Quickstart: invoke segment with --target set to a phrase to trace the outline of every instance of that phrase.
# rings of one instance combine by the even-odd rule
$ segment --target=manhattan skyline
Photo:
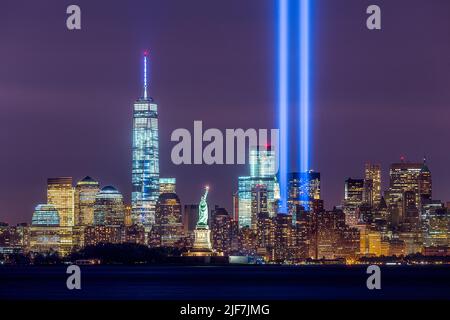
[[[237,178],[248,173],[248,166],[174,166],[170,160],[170,133],[177,128],[193,129],[193,120],[203,120],[205,128],[275,128],[275,80],[274,18],[272,1],[230,2],[212,5],[205,1],[187,4],[180,1],[160,1],[111,4],[106,11],[102,5],[79,1],[86,12],[85,29],[73,34],[58,26],[64,17],[54,4],[27,4],[27,10],[14,21],[6,19],[2,9],[0,34],[4,42],[0,58],[5,62],[0,68],[0,100],[2,104],[0,122],[2,153],[0,164],[3,180],[0,184],[1,220],[9,223],[30,222],[34,206],[45,199],[45,186],[47,177],[72,176],[76,182],[88,174],[105,185],[115,185],[129,204],[131,192],[131,145],[132,103],[141,93],[141,52],[148,47],[151,53],[150,95],[158,102],[160,121],[160,176],[177,178],[177,191],[183,204],[196,203],[199,189],[205,184],[211,185],[211,205],[217,204],[231,210],[231,194],[237,190]],[[433,174],[433,191],[435,199],[450,200],[450,171],[446,170],[450,159],[444,144],[448,135],[450,66],[448,59],[450,48],[447,38],[450,23],[446,17],[450,4],[437,0],[433,6],[427,6],[424,1],[400,1],[394,5],[382,0],[384,29],[379,33],[369,33],[364,28],[366,2],[350,1],[344,11],[331,1],[318,1],[316,7],[314,106],[311,168],[321,173],[323,198],[327,209],[342,202],[345,178],[362,178],[366,161],[382,164],[383,191],[388,183],[388,167],[403,155],[412,162],[419,162],[425,154]],[[8,11],[17,12],[22,8],[12,2],[5,2]],[[410,22],[433,17],[434,24]],[[152,19],[146,19],[145,13],[153,12]]]

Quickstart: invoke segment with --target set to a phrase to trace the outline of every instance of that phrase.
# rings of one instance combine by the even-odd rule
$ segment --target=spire
[[[423,161],[423,165],[421,169],[421,172],[430,172],[429,168],[428,168],[426,156],[424,156]]]
[[[144,52],[144,89],[143,98],[146,100],[148,96],[148,56],[149,54],[147,50],[145,51]]]

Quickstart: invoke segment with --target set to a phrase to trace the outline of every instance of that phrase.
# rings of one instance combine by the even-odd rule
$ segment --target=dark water
[[[66,266],[46,267],[1,267],[0,269],[0,299],[113,299],[178,300],[217,299],[221,300],[258,299],[276,300],[281,299],[439,299],[450,299],[450,267],[446,266],[421,267],[391,266],[381,267],[382,290],[368,290],[366,286],[366,267],[358,266],[304,266],[296,267],[274,266],[200,266],[196,267],[180,266],[82,266],[82,290],[67,290],[66,285]]]

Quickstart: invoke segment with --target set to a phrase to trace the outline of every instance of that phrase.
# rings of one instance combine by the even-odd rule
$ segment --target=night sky
[[[276,126],[275,104],[276,100],[275,11],[274,0],[226,0],[68,1],[56,0],[38,1],[2,0],[0,6],[0,220],[11,223],[30,222],[34,206],[46,202],[46,181],[48,177],[73,176],[76,181],[89,174],[104,185],[115,185],[129,202],[131,190],[131,150],[132,104],[141,94],[141,53],[148,48],[152,59],[150,93],[159,105],[160,127],[160,159],[161,177],[177,177],[177,191],[183,204],[198,203],[204,183],[211,185],[209,205],[219,204],[231,210],[231,195],[237,188],[237,176],[248,174],[248,166],[176,166],[171,163],[170,152],[175,143],[170,142],[170,133],[177,128],[193,129],[193,120],[203,120],[204,128],[272,128]],[[392,1],[370,0],[316,1],[314,20],[314,91],[312,167],[322,175],[322,195],[328,208],[340,203],[344,190],[344,180],[348,177],[362,177],[365,161],[381,162],[385,187],[389,165],[404,155],[411,161],[419,161],[426,153],[433,176],[434,199],[450,200],[450,0],[400,0]],[[382,7],[382,31],[368,31],[365,25],[366,9],[372,3]],[[66,30],[66,6],[77,3],[82,9],[82,31]],[[292,151],[297,148],[294,138],[291,143]]]

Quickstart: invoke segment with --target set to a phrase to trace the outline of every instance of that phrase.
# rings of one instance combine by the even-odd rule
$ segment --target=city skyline
[[[161,177],[177,177],[178,193],[183,204],[195,203],[198,189],[205,184],[211,185],[211,202],[232,210],[232,195],[238,188],[238,177],[248,174],[248,166],[175,166],[170,163],[170,132],[176,128],[191,128],[194,120],[204,120],[207,127],[275,128],[273,87],[274,65],[272,2],[268,1],[255,8],[255,3],[239,5],[240,14],[235,15],[234,4],[219,4],[224,13],[215,12],[206,2],[192,7],[179,3],[189,17],[197,17],[194,10],[200,8],[220,19],[201,19],[186,31],[186,38],[175,45],[166,45],[161,34],[175,35],[161,17],[152,23],[141,20],[131,24],[129,16],[119,14],[122,5],[112,4],[109,12],[103,14],[95,4],[82,5],[99,15],[101,22],[90,22],[90,32],[73,35],[51,29],[58,16],[42,21],[44,31],[16,30],[4,35],[6,51],[0,56],[8,65],[1,74],[9,74],[8,78],[0,78],[1,88],[0,97],[3,102],[0,127],[2,148],[7,151],[0,163],[5,178],[0,187],[1,220],[11,223],[30,222],[35,205],[44,202],[46,178],[71,175],[75,182],[88,175],[102,182],[102,186],[115,185],[130,203],[131,135],[131,103],[140,93],[138,55],[149,45],[155,60],[152,74],[153,95],[160,107]],[[402,17],[402,4],[385,4],[384,24],[391,32],[368,36],[355,16],[364,20],[364,5],[353,1],[345,11],[339,12],[337,4],[319,1],[321,23],[317,31],[321,43],[316,50],[317,75],[314,123],[312,168],[321,174],[322,197],[327,208],[340,204],[344,194],[344,180],[348,178],[364,178],[364,162],[382,163],[382,190],[387,187],[389,165],[403,155],[417,163],[426,154],[434,175],[433,185],[436,198],[446,202],[450,197],[450,177],[445,169],[450,159],[436,136],[445,135],[449,98],[448,88],[450,69],[443,62],[450,53],[450,47],[439,24],[409,25],[408,33],[399,40],[396,36],[405,30],[393,20],[419,18],[421,13],[412,10],[407,17]],[[31,59],[24,59],[28,45],[13,42],[14,37],[29,39],[33,34],[51,46],[41,50]],[[170,12],[170,5],[157,4],[153,6],[139,2],[144,8],[156,10],[164,17],[176,17],[176,26],[188,26],[188,20],[181,17],[181,12]],[[422,7],[437,13],[432,18],[446,24],[443,13],[449,4],[441,3],[435,8]],[[359,44],[339,47],[333,55],[326,53],[338,41],[344,42],[354,36]],[[54,57],[52,44],[62,40],[67,44],[67,52]],[[400,41],[406,48],[397,45],[389,57],[383,47]],[[242,32],[223,30],[224,26],[234,28],[233,18]],[[215,80],[208,68],[225,76]],[[222,42],[217,33],[224,36],[229,32],[234,35]],[[111,35],[107,36],[102,27],[112,27]],[[181,46],[190,42],[195,44],[182,51]],[[427,33],[434,33],[433,42],[427,39]],[[122,44],[117,50],[111,50],[117,41]],[[201,31],[206,24],[211,27],[213,31]],[[79,51],[75,48],[84,44],[89,48]],[[101,37],[101,49],[93,40]],[[12,4],[7,4],[13,12],[19,9]],[[343,58],[350,51],[356,52],[350,58]],[[94,73],[87,72],[86,67],[93,68]],[[348,68],[338,62],[344,59]],[[27,13],[20,19],[27,19]]]

